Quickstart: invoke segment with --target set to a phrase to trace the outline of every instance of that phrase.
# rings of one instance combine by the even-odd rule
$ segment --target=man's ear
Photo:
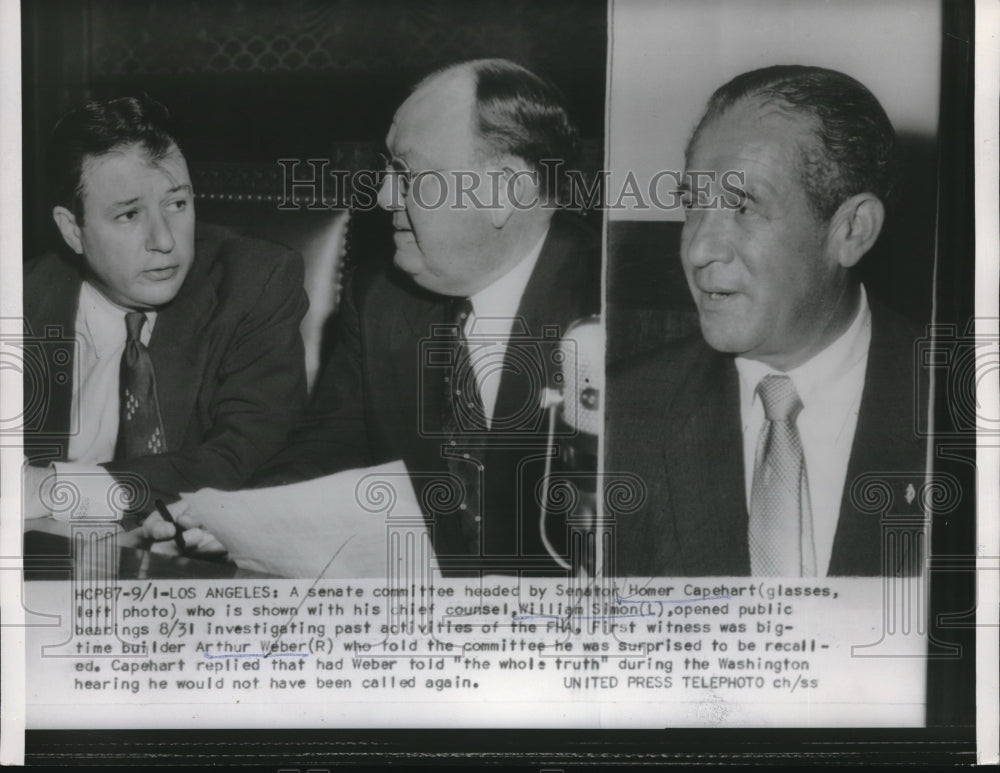
[[[857,264],[872,247],[879,236],[885,217],[885,210],[882,201],[874,194],[866,192],[854,195],[845,201],[838,209],[831,221],[829,235],[838,263],[845,268],[849,268]]]
[[[81,230],[77,222],[76,216],[69,210],[62,206],[55,206],[52,212],[53,218],[66,244],[77,254],[83,254],[83,247],[82,243]]]
[[[539,190],[537,173],[526,169],[518,169],[511,166],[504,166],[499,172],[497,196],[497,206],[491,209],[491,217],[494,227],[498,229],[503,228],[515,211],[531,209],[538,203]]]

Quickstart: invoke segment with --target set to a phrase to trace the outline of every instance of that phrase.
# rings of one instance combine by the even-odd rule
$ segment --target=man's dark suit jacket
[[[698,333],[614,367],[608,372],[606,472],[635,472],[646,486],[644,507],[615,517],[615,573],[624,576],[749,576],[750,566],[738,376],[733,357],[713,351]],[[906,501],[905,489],[910,483],[919,492],[925,465],[925,445],[916,434],[914,344],[920,333],[891,311],[873,302],[871,342],[861,405],[849,463],[828,575],[881,575],[883,538],[880,513],[858,508],[858,496],[850,496],[851,483],[866,474],[884,473],[881,479],[892,488],[897,504]]]
[[[340,339],[313,392],[311,403],[288,444],[255,478],[261,484],[286,483],[399,459],[404,461],[428,517],[438,558],[464,552],[456,513],[434,517],[431,492],[442,490],[432,484],[444,480],[446,439],[442,431],[445,371],[430,350],[438,348],[433,329],[446,323],[449,299],[422,291],[392,267],[380,266],[371,271],[359,269],[345,290]],[[536,485],[542,473],[547,442],[547,424],[541,407],[542,387],[554,385],[559,366],[550,355],[571,322],[600,310],[600,247],[597,235],[574,217],[557,212],[517,311],[520,332],[510,338],[494,414],[495,418],[517,416],[503,432],[491,430],[485,436],[482,531],[485,556],[467,561],[478,569],[555,568],[539,537]],[[519,353],[543,364],[546,385],[517,362]]]
[[[303,346],[298,326],[309,304],[303,289],[302,257],[277,245],[242,237],[218,226],[197,225],[193,265],[174,301],[159,310],[148,348],[154,368],[158,401],[168,450],[164,453],[103,464],[113,474],[141,475],[155,494],[168,496],[205,487],[236,489],[282,444],[306,400]],[[37,462],[66,460],[70,432],[75,322],[82,279],[77,263],[49,253],[25,265],[23,289],[26,336],[38,342],[45,375],[39,380],[25,379],[25,403],[30,407],[40,398],[45,405],[27,416],[25,435],[26,456]]]

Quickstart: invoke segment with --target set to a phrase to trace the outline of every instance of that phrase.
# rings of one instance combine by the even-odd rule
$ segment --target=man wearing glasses
[[[434,73],[419,83],[399,109],[387,134],[387,166],[377,203],[392,214],[395,249],[393,266],[360,268],[345,290],[341,341],[316,386],[311,406],[284,448],[257,477],[262,484],[282,484],[400,459],[404,460],[431,528],[441,570],[464,574],[482,571],[550,571],[558,568],[540,533],[538,492],[550,443],[542,398],[559,380],[558,343],[571,323],[600,309],[600,250],[597,235],[555,207],[557,190],[546,169],[573,158],[578,140],[557,90],[534,74],[508,60],[471,60]],[[446,487],[445,503],[430,495]]]

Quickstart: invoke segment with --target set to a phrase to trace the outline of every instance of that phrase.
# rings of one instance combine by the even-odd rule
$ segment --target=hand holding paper
[[[185,546],[184,555],[215,557],[226,553],[226,548],[211,534],[193,523],[190,518],[182,518],[181,514],[187,507],[182,501],[170,506],[171,510],[182,529]],[[156,541],[150,549],[154,552],[169,555],[181,555],[182,552],[174,541],[176,527],[162,518],[158,512],[154,511],[142,523],[142,531],[145,536]]]
[[[408,528],[421,521],[421,510],[404,464],[399,461],[375,467],[350,470],[310,481],[279,487],[228,492],[207,488],[186,496],[169,507],[176,521],[185,529],[185,541],[195,541],[202,550],[216,540],[229,552],[230,558],[243,568],[294,578],[345,577],[355,578],[388,576],[388,515],[409,515]],[[170,539],[174,528],[153,513],[143,527],[155,539]]]

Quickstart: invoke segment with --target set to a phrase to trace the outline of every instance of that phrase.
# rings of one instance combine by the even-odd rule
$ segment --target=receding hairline
[[[410,97],[438,84],[459,82],[463,97],[461,106],[464,110],[468,99],[468,135],[472,145],[472,161],[478,164],[510,166],[515,169],[523,167],[539,174],[546,159],[576,160],[578,153],[578,131],[570,119],[565,96],[554,83],[523,65],[509,59],[493,57],[461,61],[436,70],[423,78],[412,90]],[[391,129],[386,143],[394,145],[395,134]],[[548,186],[548,176],[540,176],[543,183]]]
[[[510,60],[499,58],[482,58],[457,62],[440,68],[428,74],[414,85],[410,92],[411,95],[437,79],[453,75],[467,74],[471,77],[474,97],[478,88],[481,74],[490,67],[502,67],[514,71],[518,71],[530,76],[537,77],[528,69]]]
[[[412,113],[420,109],[426,111],[425,107],[416,107],[430,94],[435,93],[434,99],[445,102],[449,108],[456,108],[453,94],[443,94],[432,90],[443,85],[445,80],[452,80],[461,84],[462,80],[461,64],[428,75],[412,88],[406,99],[395,112],[392,123],[386,135],[386,145],[392,145],[398,136],[401,115],[406,111]],[[474,140],[474,144],[478,147],[480,138],[477,123],[476,81],[471,79],[467,81],[469,88],[465,90],[468,98],[468,111],[467,118],[469,131]],[[417,147],[396,148],[400,154],[422,154],[422,149]],[[435,117],[440,111],[434,111]]]
[[[775,117],[798,129],[791,155],[799,185],[804,190],[812,212],[818,222],[827,223],[832,215],[821,211],[813,193],[814,177],[817,170],[823,168],[822,174],[828,177],[837,173],[829,167],[836,165],[828,157],[823,146],[822,134],[823,128],[821,119],[807,108],[794,105],[780,96],[763,92],[752,92],[719,106],[710,106],[696,127],[685,149],[685,167],[690,169],[691,157],[704,132],[736,111],[743,110],[753,110],[759,119]]]
[[[778,96],[761,93],[750,93],[730,102],[708,114],[708,109],[693,131],[684,151],[685,163],[689,163],[691,154],[703,133],[709,128],[734,112],[743,109],[754,109],[761,119],[774,114],[790,123],[798,124],[802,129],[802,134],[812,143],[820,143],[818,132],[822,129],[819,119],[807,109],[797,107]]]

